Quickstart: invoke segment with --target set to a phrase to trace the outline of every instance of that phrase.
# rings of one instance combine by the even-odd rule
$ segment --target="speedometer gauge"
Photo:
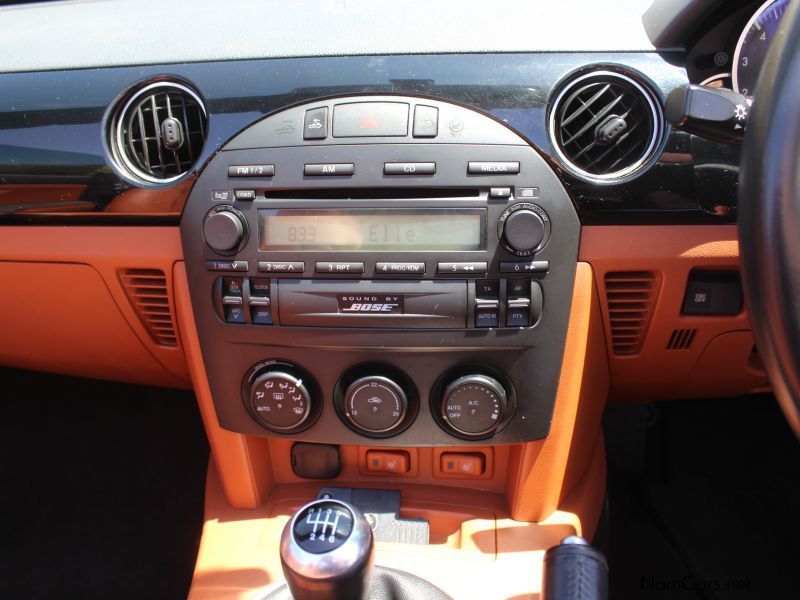
[[[756,12],[747,24],[738,41],[734,56],[734,67],[732,75],[734,91],[744,95],[752,95],[760,72],[771,43],[777,31],[778,26],[788,6],[789,0],[767,0]]]

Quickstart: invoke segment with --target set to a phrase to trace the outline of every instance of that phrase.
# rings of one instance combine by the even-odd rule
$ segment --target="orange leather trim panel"
[[[629,356],[613,355],[610,343],[608,347],[611,376],[611,399],[617,401],[650,401],[675,398],[725,396],[764,390],[768,383],[763,372],[747,367],[753,342],[746,308],[737,316],[689,316],[681,314],[686,284],[690,271],[696,268],[719,269],[737,269],[739,265],[739,246],[736,225],[709,226],[592,226],[583,228],[579,257],[594,269],[604,319],[608,333],[608,311],[606,303],[605,275],[610,271],[651,271],[660,279],[660,286],[648,332],[640,353]],[[667,346],[675,330],[696,330],[691,347],[681,350],[668,350]],[[741,332],[736,337],[736,345],[711,347],[712,341],[729,332]],[[730,373],[737,373],[737,377],[729,378]]]
[[[156,227],[13,227],[0,227],[0,264],[4,269],[0,317],[1,361],[6,365],[89,377],[177,387],[189,387],[189,378],[180,338],[177,347],[165,347],[155,343],[137,315],[119,279],[119,271],[126,268],[157,269],[164,272],[168,293],[171,298],[173,264],[182,257],[178,228]]]
[[[428,546],[376,542],[375,564],[411,572],[433,583],[455,598],[508,599],[538,599],[540,590],[543,552],[565,537],[576,533],[574,515],[557,512],[543,523],[524,523],[509,519],[501,495],[428,486],[409,485],[403,488],[403,516],[427,518],[431,523],[431,542]],[[228,505],[219,482],[217,471],[211,464],[207,480],[205,523],[189,599],[194,600],[250,599],[283,581],[277,544],[283,528],[293,512],[314,496],[319,485],[311,483],[276,486],[266,504],[255,510],[235,510]]]
[[[273,478],[267,439],[247,436],[223,429],[218,422],[203,361],[189,293],[185,266],[183,262],[175,264],[174,279],[178,327],[184,342],[186,356],[199,408],[211,449],[211,455],[220,475],[221,484],[230,505],[236,508],[256,508],[264,502],[273,484]]]
[[[595,469],[606,467],[592,462],[597,454],[597,441],[601,433],[601,418],[609,386],[608,365],[599,305],[591,267],[585,263],[578,263],[562,368],[549,435],[545,440],[514,446],[510,457],[507,494],[512,518],[521,521],[543,521],[550,516],[585,475],[599,485],[590,495],[600,504],[604,495],[605,478],[585,471],[591,463]],[[593,530],[595,523],[586,522],[587,530]]]

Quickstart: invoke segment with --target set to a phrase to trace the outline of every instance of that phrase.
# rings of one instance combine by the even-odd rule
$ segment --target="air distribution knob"
[[[283,432],[289,432],[298,428],[306,421],[311,413],[312,398],[309,390],[301,375],[281,366],[276,366],[260,373],[253,381],[250,387],[250,399],[252,411],[261,424],[272,431]]]
[[[472,374],[457,378],[446,387],[443,394],[441,409],[441,416],[446,425],[462,437],[475,438],[487,437],[495,431],[503,420],[507,409],[507,394],[502,384],[492,377],[481,374]]]
[[[234,252],[242,246],[247,232],[246,220],[240,212],[231,206],[223,205],[215,207],[206,217],[203,224],[203,232],[206,243],[212,250],[221,253],[227,253]]]
[[[548,216],[541,207],[532,203],[518,203],[506,209],[500,218],[498,226],[498,235],[508,250],[518,256],[529,256],[542,247],[546,241],[549,234],[550,224]]]

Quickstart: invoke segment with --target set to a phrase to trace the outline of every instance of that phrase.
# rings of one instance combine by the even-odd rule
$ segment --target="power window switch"
[[[369,472],[388,473],[403,474],[408,473],[410,469],[410,460],[408,452],[398,451],[381,451],[369,450],[366,454],[366,470]]]

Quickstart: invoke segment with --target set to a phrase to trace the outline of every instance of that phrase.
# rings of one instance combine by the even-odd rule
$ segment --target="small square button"
[[[325,139],[327,136],[327,115],[328,111],[327,107],[321,107],[308,110],[305,113],[303,139],[308,140]]]
[[[482,299],[499,299],[499,280],[476,280],[476,297]]]
[[[267,306],[251,306],[251,315],[253,324],[260,325],[271,325],[273,324],[271,312],[271,307]]]
[[[436,137],[438,133],[438,108],[424,105],[417,105],[414,110],[413,137]]]
[[[250,292],[251,296],[262,297],[270,297],[270,279],[252,278],[250,280]]]
[[[236,323],[241,324],[245,323],[245,318],[244,307],[240,305],[225,305],[224,307],[225,321],[228,323]]]
[[[242,297],[242,279],[235,277],[223,277],[223,296],[233,296]]]
[[[515,278],[513,279],[509,279],[507,289],[507,296],[510,298],[529,298],[530,296],[531,280],[526,278]]]

